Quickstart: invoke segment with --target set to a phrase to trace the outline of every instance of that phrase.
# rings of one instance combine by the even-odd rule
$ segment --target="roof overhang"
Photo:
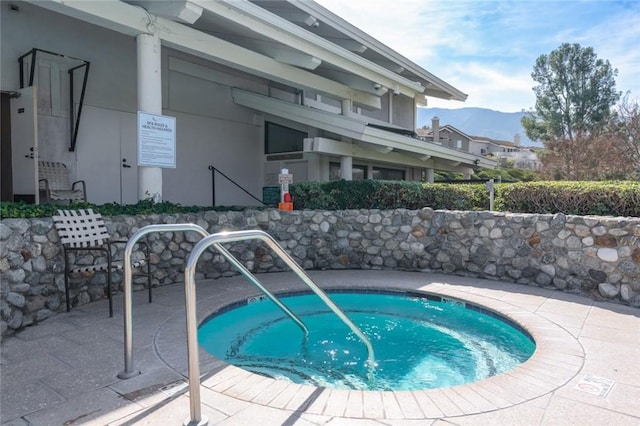
[[[345,84],[276,60],[270,57],[232,43],[177,22],[157,16],[150,17],[149,12],[140,7],[117,0],[85,1],[45,0],[26,0],[32,4],[131,36],[156,32],[163,45],[218,63],[283,84],[316,91],[340,99],[351,99],[354,104],[372,108],[380,108],[380,99],[378,95],[355,89]]]
[[[88,1],[48,0],[25,0],[36,5],[133,36],[143,33],[157,32],[164,45],[174,48],[300,89],[309,89],[340,99],[350,99],[357,105],[369,108],[379,108],[381,101],[373,99],[385,94],[389,91],[416,99],[418,103],[424,102],[424,96],[432,96],[445,99],[466,100],[466,95],[313,1],[283,0],[279,1],[197,0],[110,0]],[[329,82],[341,87],[328,89]],[[257,58],[265,67],[254,65]]]
[[[344,35],[342,41],[337,40],[333,42],[357,46],[361,53],[369,53],[374,52],[386,59],[381,59],[379,63],[385,63],[386,67],[410,79],[418,82],[425,87],[423,94],[443,99],[463,101],[467,100],[467,95],[390,48],[315,2],[302,0],[285,0],[289,3],[319,20],[322,24],[331,26]]]
[[[327,131],[351,139],[354,143],[350,145],[364,149],[368,149],[361,143],[370,144],[370,149],[382,155],[399,154],[407,155],[419,160],[420,167],[435,167],[438,163],[442,167],[453,168],[457,167],[470,168],[476,167],[485,168],[492,168],[496,166],[496,162],[486,158],[413,138],[391,131],[369,126],[367,122],[348,116],[339,115],[272,98],[244,90],[234,88],[231,93],[235,103],[275,116]],[[392,161],[392,157],[387,157],[388,161]]]
[[[191,0],[192,3],[200,7],[205,11],[225,19],[242,28],[249,34],[256,33],[273,41],[280,45],[292,47],[307,55],[328,63],[334,67],[347,73],[370,81],[372,90],[376,83],[388,88],[397,93],[412,97],[426,89],[419,83],[408,79],[384,67],[374,63],[287,20],[269,12],[264,8],[247,1],[227,0],[210,1],[206,0]]]

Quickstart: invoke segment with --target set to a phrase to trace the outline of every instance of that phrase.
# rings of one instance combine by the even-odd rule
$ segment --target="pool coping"
[[[470,288],[447,284],[445,277],[422,273],[410,274],[410,279],[389,283],[387,274],[378,277],[372,272],[365,282],[350,282],[347,287],[344,282],[333,281],[325,276],[316,283],[325,290],[350,288],[363,289],[371,288],[405,292],[409,291],[458,299],[472,303],[507,317],[518,324],[535,339],[536,349],[532,357],[514,370],[473,383],[445,388],[414,391],[369,391],[320,388],[268,378],[225,363],[200,349],[201,385],[219,397],[226,397],[270,408],[341,418],[381,420],[416,419],[441,419],[485,413],[519,405],[544,396],[564,386],[578,374],[584,365],[585,353],[581,344],[569,331],[525,308],[499,299],[499,291],[476,285],[483,280],[469,278]],[[184,346],[184,312],[177,312],[167,318],[154,335],[154,347],[157,355],[169,368],[181,374],[186,371],[186,352],[175,348]],[[259,294],[258,290],[248,285],[216,288],[214,280],[212,285],[206,288],[198,288],[198,322],[202,321],[215,311],[227,305]],[[293,276],[278,274],[277,278],[261,274],[262,283],[273,292],[306,290],[305,286]],[[548,289],[528,288],[532,295],[550,293]],[[206,392],[203,396],[203,405],[213,396]],[[491,291],[498,291],[495,297],[491,297]]]

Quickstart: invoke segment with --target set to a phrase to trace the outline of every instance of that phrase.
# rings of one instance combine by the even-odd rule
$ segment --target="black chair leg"
[[[113,302],[112,298],[111,277],[111,271],[112,267],[111,262],[111,258],[110,251],[107,251],[107,286],[109,306],[109,318],[113,317]]]
[[[65,260],[65,290],[66,308],[67,312],[70,312],[70,301],[69,280],[69,264],[67,251],[65,250],[64,254]]]
[[[147,249],[147,261],[146,261],[148,284],[148,297],[149,303],[152,303],[152,284],[151,269],[148,248]]]

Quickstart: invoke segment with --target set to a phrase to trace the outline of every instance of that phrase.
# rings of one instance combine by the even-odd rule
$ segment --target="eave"
[[[332,80],[275,60],[268,57],[191,28],[183,24],[157,16],[151,22],[148,12],[141,8],[116,0],[86,1],[51,0],[25,0],[30,3],[80,20],[131,36],[156,32],[164,45],[209,60],[284,84],[314,90],[341,99],[351,99],[355,104],[380,109],[380,99],[377,95],[358,90]]]
[[[422,85],[399,75],[381,66],[371,62],[292,23],[250,2],[231,0],[220,0],[215,2],[204,0],[191,0],[192,3],[208,11],[231,21],[240,26],[245,27],[247,31],[255,32],[270,39],[287,46],[295,46],[295,49],[328,63],[351,74],[356,75],[371,82],[371,87],[377,83],[397,93],[414,98],[416,94],[422,93],[425,89]]]
[[[286,0],[287,2],[317,18],[321,21],[338,29],[356,43],[363,46],[366,49],[372,49],[389,58],[397,72],[401,72],[405,70],[412,73],[421,80],[426,81],[425,89],[422,94],[448,100],[466,101],[468,95],[457,89],[377,40],[347,22],[338,16],[332,13],[317,3],[301,0]]]
[[[368,126],[367,123],[347,116],[338,115],[283,101],[244,90],[234,88],[231,93],[235,103],[269,114],[328,131],[352,139],[358,145],[357,141],[370,144],[375,147],[377,152],[398,153],[405,153],[420,159],[422,167],[428,167],[436,162],[440,162],[444,165],[467,167],[495,168],[496,162],[483,157],[405,136],[390,131]]]

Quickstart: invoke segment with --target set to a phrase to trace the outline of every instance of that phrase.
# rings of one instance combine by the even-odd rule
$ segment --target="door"
[[[14,201],[22,200],[39,204],[38,168],[36,166],[38,159],[38,134],[37,111],[37,91],[35,85],[16,91],[20,95],[10,99],[11,129],[12,174]]]
[[[121,204],[135,204],[138,200],[138,177],[137,154],[137,114],[120,112],[120,158],[121,162],[120,173],[120,183]]]
[[[2,92],[0,95],[1,102],[0,111],[1,122],[0,120],[0,135],[1,139],[0,144],[0,202],[13,202],[13,188],[11,148],[11,109],[10,98],[11,94]]]
[[[83,109],[82,122],[79,133],[77,154],[78,162],[78,177],[86,181],[88,201],[98,204],[108,203],[133,204],[137,199],[136,121],[136,114],[85,105]]]

